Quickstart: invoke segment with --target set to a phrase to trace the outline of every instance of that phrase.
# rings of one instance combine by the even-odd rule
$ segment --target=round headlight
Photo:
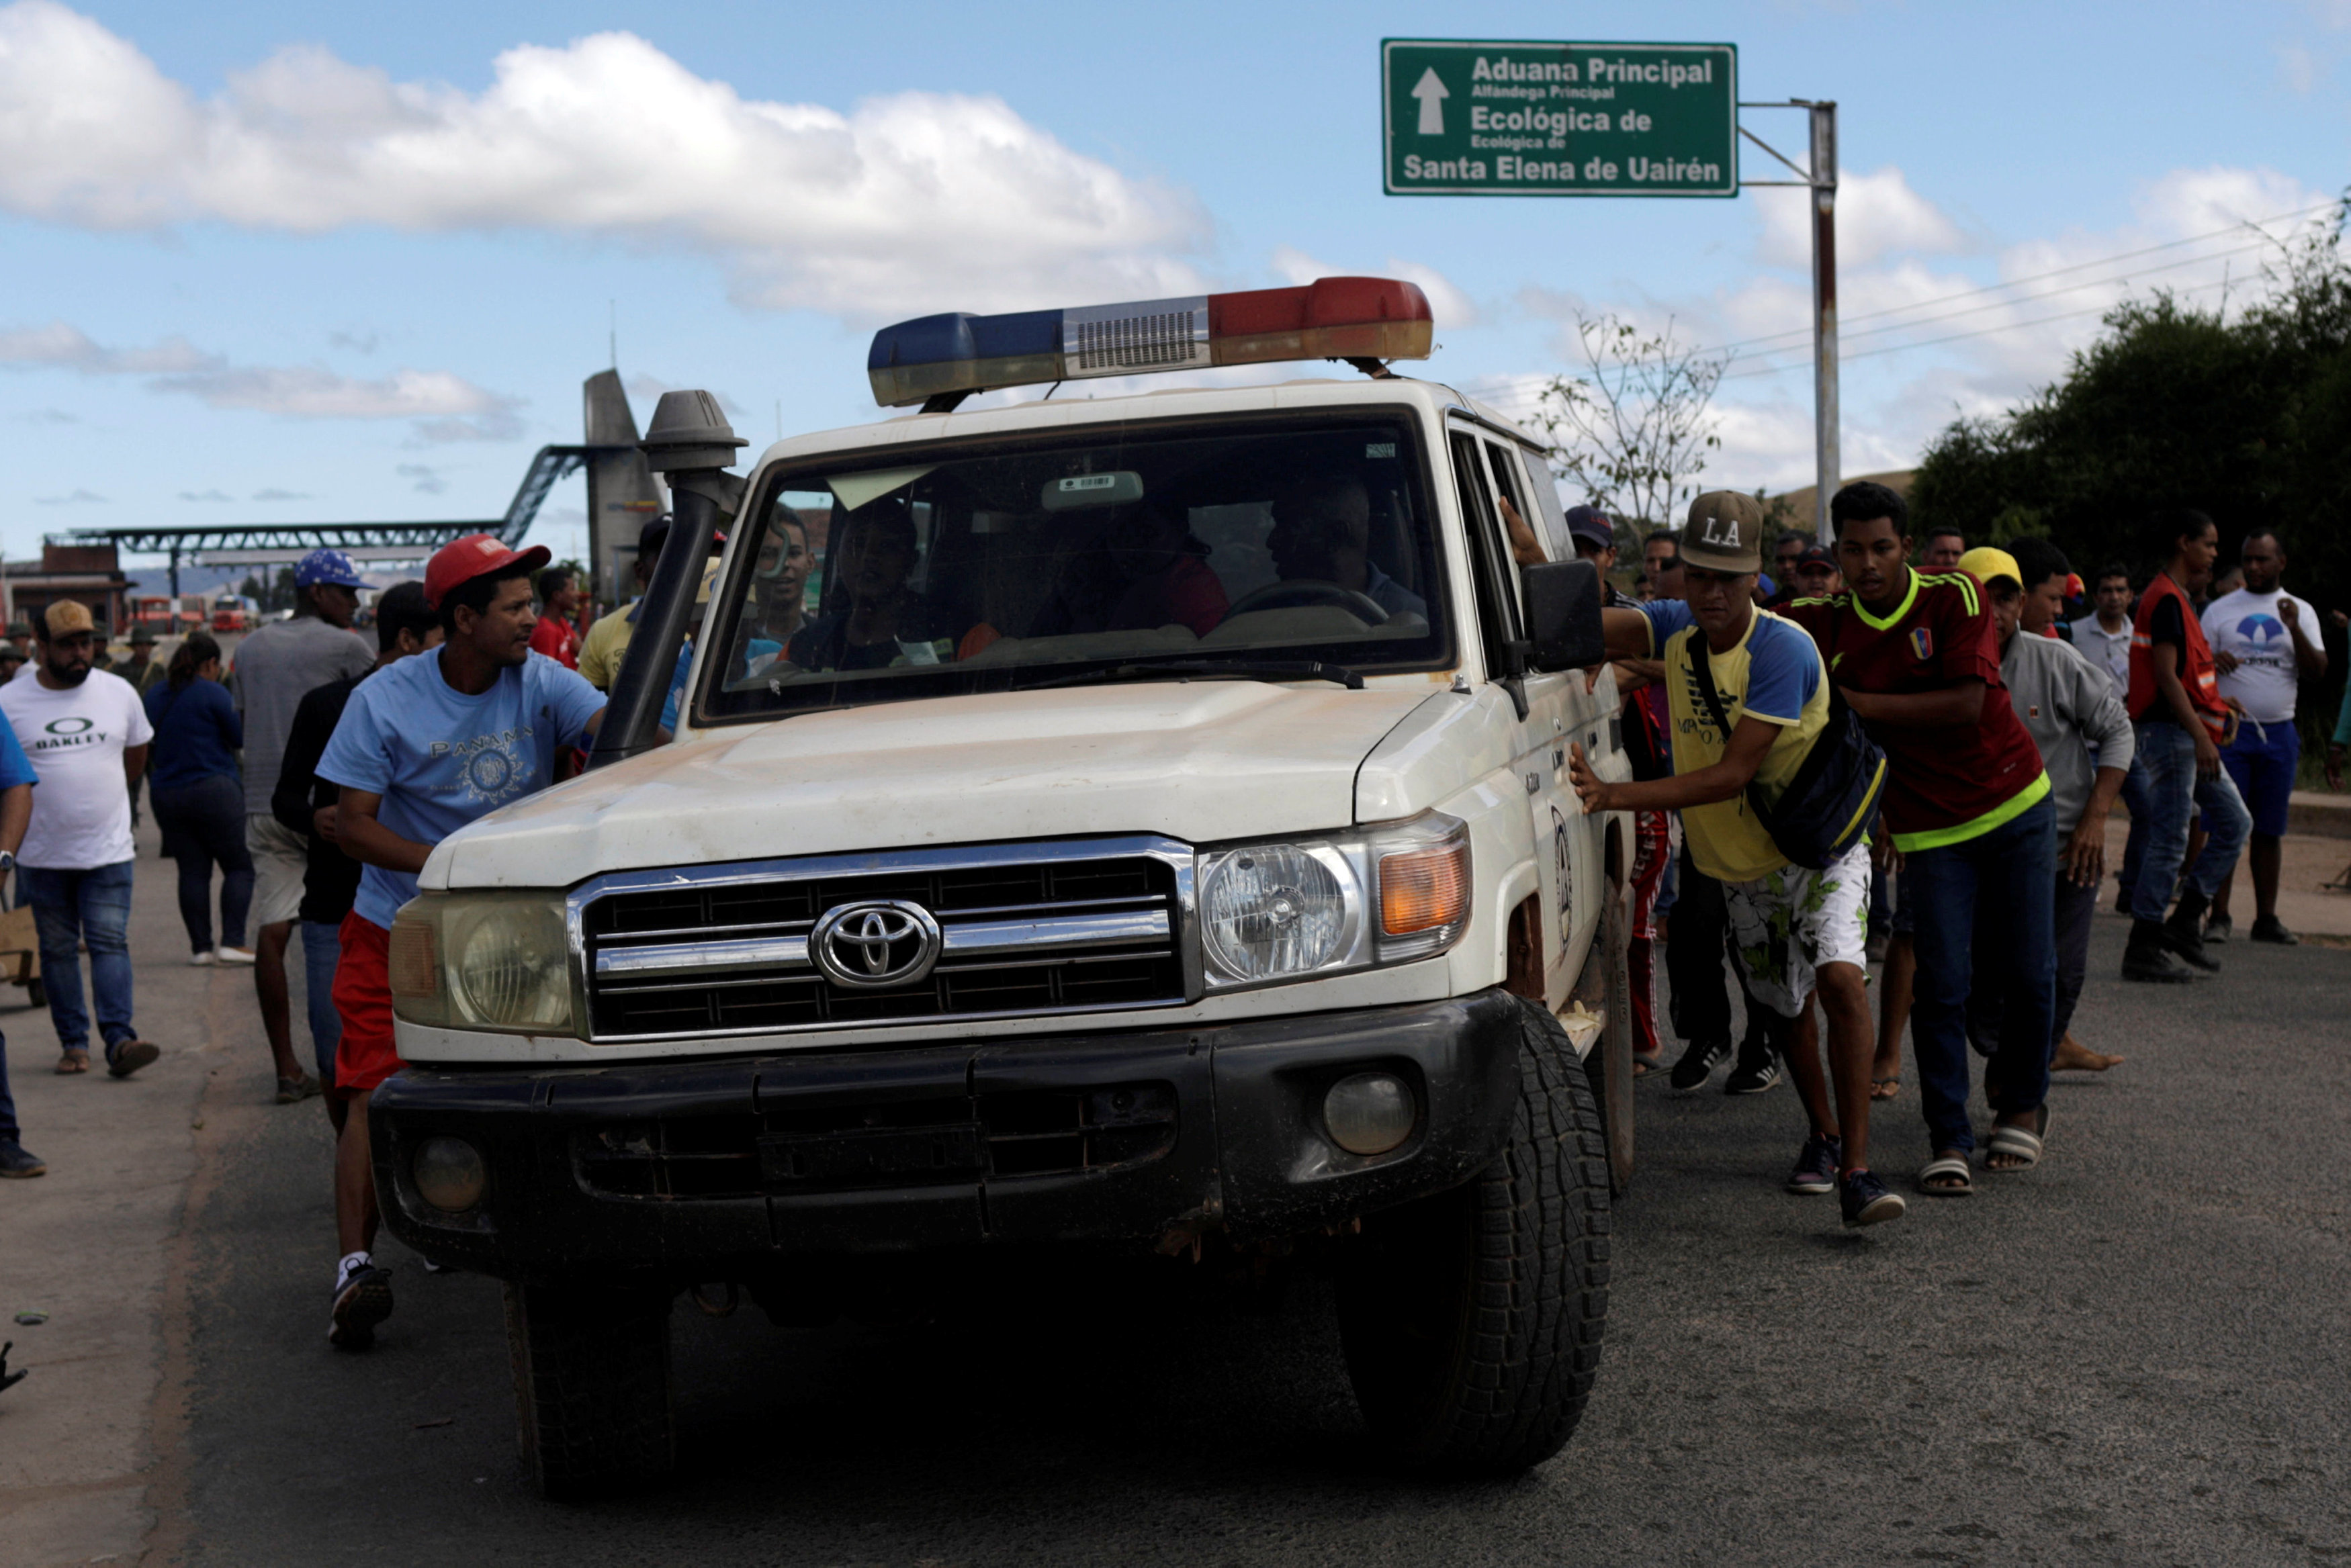
[[[486,1187],[486,1169],[480,1155],[472,1144],[456,1137],[439,1136],[426,1138],[418,1148],[411,1165],[417,1189],[427,1203],[445,1212],[457,1213],[470,1210],[479,1203]]]
[[[1331,1139],[1343,1149],[1360,1156],[1375,1156],[1395,1149],[1409,1138],[1416,1120],[1416,1105],[1411,1089],[1397,1075],[1383,1072],[1355,1074],[1336,1083],[1325,1093],[1323,1120]]]
[[[501,900],[451,912],[445,937],[455,1003],[460,1020],[515,1029],[536,1025],[553,1031],[569,1026],[569,971],[563,930],[552,910]]]
[[[1260,980],[1312,971],[1332,959],[1344,937],[1347,919],[1344,894],[1335,872],[1314,856],[1294,846],[1272,845],[1235,851],[1217,862],[1203,896],[1203,923],[1213,960],[1238,981]]]

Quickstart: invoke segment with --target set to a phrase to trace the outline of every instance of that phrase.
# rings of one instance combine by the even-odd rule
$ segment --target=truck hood
[[[1240,680],[1117,685],[886,703],[803,715],[688,741],[553,788],[470,825],[436,848],[421,878],[423,887],[562,887],[609,871],[865,850],[1150,831],[1194,843],[1345,826],[1354,821],[1357,768],[1384,736],[1432,694],[1430,687],[1294,688]]]

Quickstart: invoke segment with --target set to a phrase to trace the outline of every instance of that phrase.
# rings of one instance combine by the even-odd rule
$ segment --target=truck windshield
[[[1137,664],[1255,666],[1314,659],[1367,673],[1446,667],[1452,645],[1427,483],[1410,417],[1380,417],[1149,434],[1126,426],[1010,442],[788,472],[770,481],[745,515],[760,530],[758,548],[735,562],[716,629],[724,658],[705,662],[699,717],[705,722],[890,700],[1080,683],[1090,667],[1132,680]]]

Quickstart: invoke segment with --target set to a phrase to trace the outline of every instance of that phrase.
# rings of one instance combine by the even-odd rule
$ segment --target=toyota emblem
[[[809,951],[812,963],[833,983],[857,989],[878,989],[912,984],[929,976],[944,944],[939,926],[928,910],[908,900],[876,900],[852,902],[831,909],[817,922],[810,938]]]

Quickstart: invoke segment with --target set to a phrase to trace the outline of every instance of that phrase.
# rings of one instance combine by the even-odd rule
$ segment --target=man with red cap
[[[549,559],[544,546],[517,553],[488,535],[474,535],[443,546],[427,566],[425,597],[445,632],[441,647],[382,669],[356,688],[317,768],[318,776],[339,786],[338,836],[364,868],[354,909],[344,921],[333,997],[343,1024],[333,1091],[350,1103],[338,1146],[335,1185],[340,1258],[334,1288],[330,1343],[346,1349],[364,1349],[392,1305],[389,1274],[371,1258],[378,1215],[371,1177],[367,1104],[372,1090],[398,1071],[388,965],[390,931],[396,910],[417,893],[417,876],[441,839],[487,813],[549,784],[560,751],[584,742],[600,722],[606,699],[577,673],[528,647],[537,618],[530,575]]]

